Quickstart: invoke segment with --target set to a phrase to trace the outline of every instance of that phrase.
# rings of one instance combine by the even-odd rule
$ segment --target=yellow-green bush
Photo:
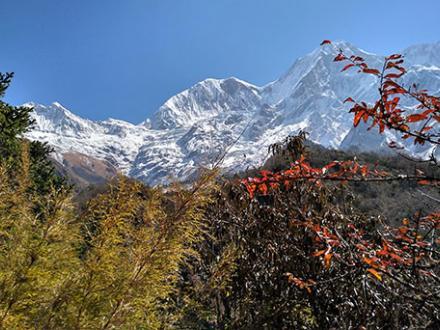
[[[70,195],[61,190],[44,196],[44,200],[29,189],[29,160],[27,148],[23,148],[21,166],[19,173],[0,168],[0,328],[11,329],[111,329],[115,328],[142,329],[170,328],[179,317],[178,312],[170,306],[171,296],[175,291],[180,266],[188,256],[195,256],[192,245],[201,238],[203,210],[214,187],[213,173],[207,173],[189,190],[175,185],[165,193],[161,188],[149,189],[142,184],[121,176],[111,184],[107,191],[90,201],[84,213],[80,215],[75,214],[70,202]]]

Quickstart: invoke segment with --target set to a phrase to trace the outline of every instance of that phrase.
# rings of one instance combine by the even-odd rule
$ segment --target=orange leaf
[[[402,58],[402,55],[398,54],[393,54],[389,56],[385,59],[389,60],[393,60]]]
[[[391,80],[388,80],[383,83],[383,88],[385,88],[385,89],[389,87],[399,88],[403,88],[400,85],[395,82]]]
[[[387,111],[392,111],[396,108],[399,103],[400,99],[399,97],[396,97],[394,98],[390,101],[386,102],[386,107]]]
[[[379,273],[379,272],[372,268],[370,268],[366,270],[373,275],[380,281],[382,281],[382,277]]]
[[[362,71],[362,72],[370,74],[379,75],[380,73],[380,71],[376,69],[364,68]]]
[[[267,185],[263,183],[264,184],[260,184],[258,187],[260,192],[264,195],[266,195],[268,191]]]
[[[398,74],[393,73],[385,75],[385,79],[392,79],[399,78],[403,75],[403,71],[402,73]]]
[[[332,254],[333,253],[329,253],[324,256],[324,261],[326,269],[329,269],[331,264]]]
[[[387,89],[384,93],[384,95],[401,94],[405,94],[407,93],[406,90],[400,87],[396,88]]]
[[[360,110],[362,111],[357,112],[354,118],[353,125],[354,123],[354,127],[357,127],[359,123],[365,112],[366,111]]]
[[[343,102],[344,103],[350,102],[355,103],[354,99],[350,97],[346,98]]]
[[[343,72],[356,65],[352,63],[349,63],[351,64],[347,64],[346,67],[345,65],[341,71],[342,72]]]
[[[393,62],[391,61],[387,63],[386,69],[395,68],[401,68],[397,65],[400,64],[401,64],[405,61],[402,59],[401,60]]]
[[[323,169],[328,170],[333,167],[339,164],[338,163],[337,161],[336,161],[334,161],[324,166]]]
[[[363,62],[364,60],[363,58],[358,56],[353,55],[349,58],[352,59],[354,61],[359,62]],[[362,64],[365,66],[366,66],[366,64]]]
[[[272,175],[272,172],[266,170],[262,170],[260,171],[261,177],[262,175],[265,179],[266,178],[271,175]]]
[[[430,115],[430,114],[435,112],[435,110],[433,109],[430,109],[426,110],[422,113],[420,114],[426,116]]]
[[[334,61],[341,61],[346,60],[345,54],[344,56],[342,53],[339,53],[334,59]]]
[[[399,126],[400,129],[406,132],[410,131],[410,129],[408,125],[403,124]]]
[[[406,119],[407,122],[409,123],[416,122],[426,119],[426,116],[421,114],[412,114],[414,115],[409,115]]]
[[[399,226],[399,230],[398,228],[400,234],[405,235],[407,234],[409,230],[407,226],[401,226],[400,228]]]
[[[377,259],[378,258],[372,257],[374,258],[369,258],[365,257],[361,260],[367,264],[372,267],[377,268],[378,266],[377,261],[376,263]]]
[[[401,257],[398,255],[394,253],[390,253],[390,257],[398,262],[402,263],[403,261],[402,257]]]
[[[361,173],[362,177],[365,177],[368,173],[368,167],[369,166],[365,165],[361,167]]]
[[[424,133],[432,129],[434,127],[432,126],[428,126],[424,127],[421,131],[421,133]]]
[[[428,185],[432,183],[428,180],[420,180],[419,179],[418,184],[423,185]]]
[[[362,117],[363,121],[366,123],[367,123],[369,116],[368,112],[365,112]]]
[[[256,185],[248,182],[247,180],[243,180],[242,182],[245,186],[249,194],[251,199],[254,197],[254,193],[256,189]]]
[[[327,251],[325,250],[319,250],[321,251],[317,251],[312,254],[313,256],[317,256],[316,257],[321,255],[325,253]]]

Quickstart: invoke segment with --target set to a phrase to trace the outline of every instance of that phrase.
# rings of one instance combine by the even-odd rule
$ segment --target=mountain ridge
[[[325,45],[296,60],[281,78],[260,87],[234,77],[222,79],[206,79],[171,97],[161,106],[151,119],[135,124],[116,119],[93,121],[77,116],[57,102],[50,105],[26,104],[35,108],[33,115],[37,125],[25,136],[31,139],[47,142],[55,148],[55,159],[62,162],[64,154],[75,152],[108,162],[121,172],[150,184],[167,183],[171,177],[182,179],[189,178],[198,168],[211,165],[225,149],[230,148],[223,164],[225,169],[232,171],[257,166],[266,158],[267,146],[301,130],[308,130],[310,140],[327,148],[346,149],[356,147],[362,150],[387,151],[387,142],[397,137],[391,133],[379,136],[362,126],[354,130],[352,126],[352,117],[343,101],[348,96],[371,102],[377,97],[377,78],[370,75],[360,75],[355,72],[340,72],[342,64],[333,62],[334,49]],[[408,82],[429,83],[429,88],[432,92],[440,91],[440,59],[436,59],[440,43],[419,45],[406,48],[404,52],[409,53]],[[380,65],[384,57],[366,52],[346,42],[334,42],[334,46],[341,48],[348,54],[361,54],[372,67]],[[432,151],[425,147],[404,144],[411,155],[422,156]]]

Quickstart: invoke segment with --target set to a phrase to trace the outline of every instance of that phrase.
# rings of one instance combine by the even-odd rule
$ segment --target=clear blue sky
[[[148,117],[169,97],[199,81],[209,77],[218,78],[234,76],[259,85],[264,85],[280,76],[296,58],[316,48],[323,39],[346,40],[366,50],[384,54],[399,50],[413,44],[440,40],[440,0],[396,1],[372,0],[365,1],[343,0],[0,0],[0,71],[15,71],[16,77],[5,100],[15,104],[31,101],[43,103],[60,102],[81,116],[93,119],[118,118],[137,123]]]

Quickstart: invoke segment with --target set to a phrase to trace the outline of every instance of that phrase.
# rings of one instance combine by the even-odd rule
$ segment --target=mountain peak
[[[405,49],[402,53],[405,57],[406,62],[412,65],[417,64],[427,66],[435,66],[440,67],[440,41],[434,43],[427,43],[415,45],[409,47]]]
[[[60,102],[56,101],[52,103],[52,106],[59,108],[65,111],[68,111],[66,107],[63,106]]]
[[[155,115],[151,123],[153,129],[166,129],[180,127],[190,127],[199,121],[215,116],[223,112],[234,111],[246,111],[255,108],[255,103],[258,103],[260,97],[259,93],[260,89],[256,86],[234,77],[223,79],[208,78],[174,96],[167,100]]]

